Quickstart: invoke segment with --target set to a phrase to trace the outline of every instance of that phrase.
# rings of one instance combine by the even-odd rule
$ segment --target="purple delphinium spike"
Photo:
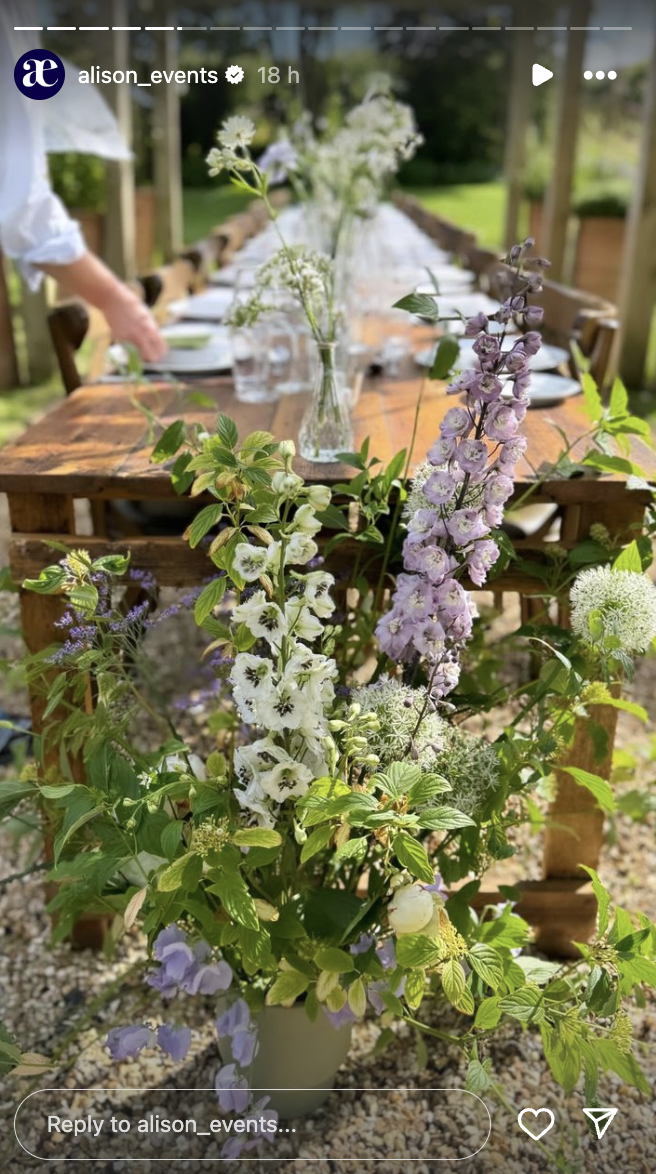
[[[532,328],[541,322],[541,310],[528,304],[528,296],[542,289],[542,272],[526,272],[523,266],[529,242],[512,249],[508,261],[515,270],[513,291],[490,319],[503,327],[500,335],[489,333],[489,319],[481,313],[466,321],[466,335],[475,339],[473,349],[477,369],[460,373],[447,387],[447,394],[464,396],[464,406],[451,406],[442,419],[439,436],[428,452],[428,463],[434,467],[420,487],[426,502],[409,520],[403,551],[405,573],[398,576],[391,608],[378,622],[377,633],[380,647],[391,659],[410,662],[425,658],[431,699],[438,702],[457,686],[460,673],[459,657],[463,644],[470,638],[476,611],[471,595],[458,581],[466,576],[477,587],[482,586],[501,551],[489,532],[502,523],[504,506],[513,493],[515,467],[525,451],[526,441],[519,433],[529,403],[530,361],[540,348],[541,336]],[[513,318],[522,320],[526,333],[506,347],[506,326]]]

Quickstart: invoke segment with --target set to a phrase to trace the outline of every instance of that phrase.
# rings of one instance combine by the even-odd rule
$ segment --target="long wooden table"
[[[54,558],[42,539],[51,537],[72,546],[83,545],[94,555],[131,548],[133,566],[153,571],[161,585],[183,586],[198,583],[208,572],[207,556],[174,537],[138,537],[111,542],[104,534],[76,537],[74,499],[87,498],[92,504],[112,499],[170,503],[175,499],[167,467],[151,464],[152,439],[147,420],[134,401],[139,400],[166,424],[179,417],[203,421],[211,428],[216,409],[228,413],[237,423],[241,436],[255,429],[268,429],[279,439],[296,436],[305,404],[304,397],[286,397],[274,404],[248,405],[237,402],[230,379],[221,378],[198,385],[214,402],[213,409],[187,405],[179,389],[170,386],[98,385],[78,389],[3,451],[0,460],[0,489],[8,493],[11,525],[10,564],[16,581],[35,576]],[[572,940],[586,940],[594,923],[596,905],[590,889],[577,875],[581,844],[566,829],[552,832],[550,862],[544,881],[524,884],[521,910],[537,928],[539,946],[552,953],[566,953]],[[593,521],[604,523],[613,536],[632,534],[632,528],[640,526],[650,494],[646,491],[629,491],[621,477],[588,475],[569,480],[548,477],[534,500],[558,503],[562,513],[561,540],[568,547],[586,536]],[[409,365],[399,380],[380,378],[366,381],[354,415],[355,446],[370,436],[372,453],[385,462],[411,441],[421,378]],[[584,435],[590,427],[580,399],[571,399],[551,408],[529,410],[524,427],[529,444],[516,481],[519,497],[533,480],[532,468],[555,462],[563,446],[558,427],[570,438]],[[59,598],[21,592],[24,635],[32,652],[46,647],[61,635],[54,624],[62,612]],[[421,461],[438,431],[440,418],[456,401],[445,395],[443,384],[425,383],[412,467]],[[295,467],[310,481],[336,483],[348,471],[341,466],[312,464],[298,458]],[[510,569],[494,588],[539,594],[543,584]],[[578,787],[575,800],[584,802],[583,824],[594,831],[593,860],[602,838],[594,800]],[[650,480],[656,481],[656,456],[642,441],[635,440],[631,452]],[[41,726],[42,700],[32,697],[34,728]],[[570,822],[582,825],[579,808]],[[569,813],[560,811],[559,823],[567,823]],[[582,455],[586,445],[582,441],[573,455]],[[494,900],[494,894],[485,893],[480,901]]]

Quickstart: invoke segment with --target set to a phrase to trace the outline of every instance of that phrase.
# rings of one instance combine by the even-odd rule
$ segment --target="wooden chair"
[[[169,304],[186,297],[198,288],[197,272],[192,261],[186,257],[181,257],[172,262],[139,277],[138,281],[142,288],[145,302],[151,309],[157,321],[161,323],[167,318]]]
[[[52,340],[66,394],[70,394],[85,382],[89,383],[98,382],[107,371],[107,350],[112,340],[109,326],[100,311],[79,301],[67,301],[56,306],[49,312],[48,321]]]

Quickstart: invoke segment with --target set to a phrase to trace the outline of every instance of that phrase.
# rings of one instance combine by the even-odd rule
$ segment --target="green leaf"
[[[577,767],[559,767],[563,772],[568,774],[580,785],[584,787],[594,795],[600,808],[605,812],[612,813],[616,808],[613,792],[608,782],[599,776]]]
[[[613,571],[630,571],[642,574],[643,569],[642,560],[638,543],[634,540],[626,546],[612,564]]]
[[[425,971],[421,968],[415,968],[411,973],[407,975],[403,995],[404,999],[411,1010],[417,1010],[421,1004],[426,990],[426,976]]]
[[[474,1015],[474,1001],[470,991],[467,987],[465,971],[460,962],[452,959],[445,963],[441,973],[442,986],[445,994],[450,1003],[458,1010],[469,1015]]]
[[[83,583],[79,584],[75,584],[69,593],[69,597],[72,607],[79,611],[89,614],[93,613],[97,606],[99,597],[97,588],[91,583]]]
[[[173,861],[182,838],[183,822],[178,820],[172,820],[164,829],[161,834],[160,839],[161,847],[163,854],[169,861]]]
[[[167,427],[157,442],[151,455],[151,461],[158,463],[162,463],[172,457],[178,450],[184,442],[186,437],[186,425],[184,420],[177,420]]]
[[[428,935],[422,934],[404,934],[399,937],[396,944],[396,960],[398,965],[406,969],[421,968],[431,968],[443,960],[445,951],[441,941]]]
[[[609,402],[609,409],[611,416],[620,416],[626,414],[628,407],[628,392],[621,379],[616,378],[612,386]]]
[[[594,869],[584,865],[579,866],[590,876],[592,884],[593,891],[598,903],[598,932],[599,936],[603,936],[607,932],[609,921],[609,912],[611,899],[610,894],[600,879],[598,874]]]
[[[255,905],[252,898],[242,877],[235,873],[225,873],[211,885],[211,891],[217,894],[229,916],[247,928],[255,930],[259,930],[259,921]]]
[[[326,846],[330,840],[334,832],[334,826],[330,824],[315,828],[303,845],[300,856],[300,861],[302,864],[309,860]]]
[[[440,339],[432,366],[428,377],[432,380],[442,380],[446,379],[452,370],[458,358],[460,347],[457,339],[449,335],[445,335]]]
[[[406,832],[400,832],[395,837],[393,844],[394,853],[401,864],[415,877],[429,884],[433,884],[435,879],[434,870],[422,845]]]
[[[420,827],[435,830],[455,830],[470,826],[475,826],[475,821],[457,809],[446,806],[434,808],[428,808],[420,812]]]
[[[202,626],[205,620],[221,602],[225,594],[227,586],[227,580],[224,576],[213,580],[207,584],[197,599],[194,606],[194,615],[195,621],[198,626]]]
[[[466,1080],[466,1090],[478,1095],[488,1092],[492,1086],[491,1069],[491,1059],[486,1059],[483,1064],[477,1059],[472,1059],[468,1066]]]
[[[423,775],[418,782],[411,787],[407,794],[408,800],[415,806],[420,806],[429,802],[435,795],[447,792],[452,789],[447,779],[435,774]]]
[[[236,425],[225,413],[220,413],[217,418],[215,428],[216,433],[222,444],[232,451],[238,442],[238,430]]]
[[[180,496],[187,492],[194,480],[194,473],[188,470],[188,466],[192,458],[190,453],[182,453],[176,459],[171,470],[171,483],[176,494]]]
[[[402,298],[394,304],[394,308],[400,309],[412,314],[418,316],[431,322],[437,322],[439,319],[439,310],[435,298],[431,295],[412,293]]]
[[[202,859],[193,852],[180,857],[161,873],[158,879],[157,887],[159,892],[175,892],[181,889],[190,889],[199,881],[202,868]]]
[[[582,463],[587,466],[595,468],[602,472],[612,473],[617,472],[622,473],[628,476],[634,475],[643,476],[644,472],[641,467],[629,460],[621,457],[608,455],[596,451],[587,454]]]
[[[364,1017],[366,1011],[367,1001],[366,989],[362,978],[358,978],[350,986],[348,990],[348,1003],[351,1010],[356,1017],[360,1019]]]
[[[36,795],[37,793],[33,784],[17,780],[9,780],[0,782],[0,819],[6,818],[22,800]],[[42,795],[45,788],[41,788],[40,792]],[[61,790],[64,788],[53,788],[53,790]]]
[[[481,1002],[477,1010],[475,1019],[474,1026],[482,1030],[491,1030],[497,1027],[501,1017],[501,1011],[499,1007],[499,1000],[495,997],[489,997]]]
[[[239,829],[232,837],[233,843],[242,846],[247,846],[267,848],[272,848],[277,847],[283,842],[283,838],[280,833],[272,829],[260,828]]]
[[[499,999],[499,1007],[502,1012],[522,1022],[540,1023],[545,1017],[544,998],[540,990],[535,986],[528,984]]]
[[[72,837],[85,825],[99,815],[104,814],[104,808],[101,806],[92,806],[72,821],[66,819],[62,828],[55,838],[54,845],[54,861],[57,863],[65,846]]]
[[[492,947],[483,943],[476,943],[471,949],[468,955],[468,962],[472,968],[492,990],[496,990],[503,979],[503,961],[498,952]]]
[[[368,838],[366,837],[356,837],[347,841],[338,848],[335,854],[335,859],[341,860],[346,859],[354,860],[361,864],[367,854]]]
[[[335,947],[326,947],[318,951],[314,958],[315,963],[320,969],[334,973],[347,973],[355,969],[353,956],[345,951]]]
[[[196,547],[212,528],[221,518],[224,508],[222,503],[210,504],[201,509],[184,533],[184,537],[192,548]]]
[[[584,396],[586,409],[591,420],[596,421],[602,417],[603,413],[603,403],[598,391],[597,385],[595,379],[588,373],[584,373],[582,380]]]
[[[651,1095],[652,1090],[635,1058],[624,1053],[611,1041],[595,1039],[595,1047],[600,1063],[605,1070],[609,1069],[630,1085],[646,1095]]]
[[[43,569],[40,573],[37,579],[28,579],[24,580],[22,585],[25,590],[29,590],[41,594],[53,594],[59,592],[68,579],[63,568],[52,566]]]
[[[292,1005],[298,997],[307,990],[310,980],[308,976],[292,969],[281,972],[271,988],[267,993],[265,1001],[268,1006],[273,1006],[282,1004]]]

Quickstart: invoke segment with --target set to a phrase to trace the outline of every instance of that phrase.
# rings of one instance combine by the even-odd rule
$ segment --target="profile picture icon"
[[[23,95],[34,100],[44,100],[57,94],[64,84],[65,78],[65,68],[61,59],[51,51],[42,49],[34,49],[23,54],[18,60],[15,66],[14,73],[15,84]]]

